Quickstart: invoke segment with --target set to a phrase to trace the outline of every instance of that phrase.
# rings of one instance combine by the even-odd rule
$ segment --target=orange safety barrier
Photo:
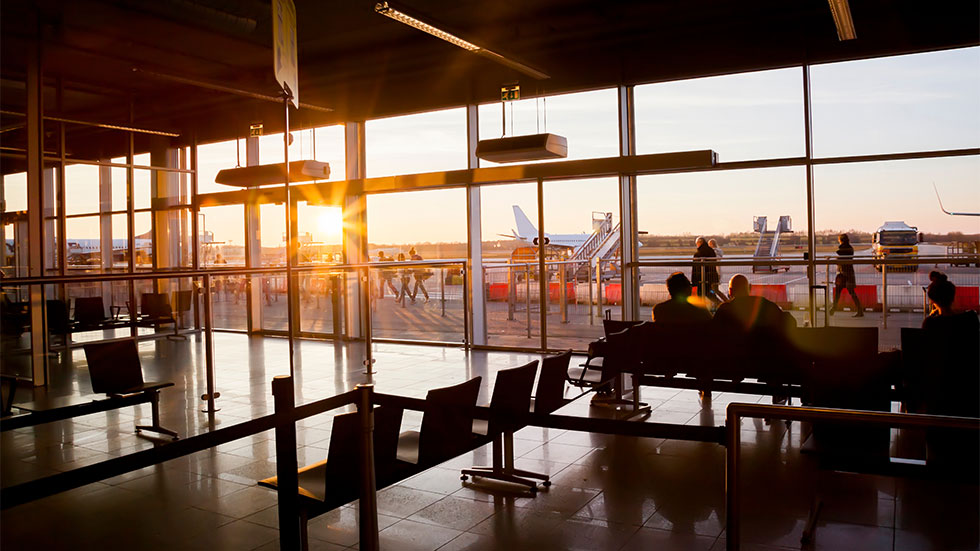
[[[775,303],[779,306],[784,309],[791,307],[792,305],[788,299],[786,285],[784,284],[752,284],[750,290],[750,294],[754,296],[761,296]]]
[[[488,285],[488,301],[506,301],[508,297],[508,292],[507,283],[492,283]]]
[[[606,304],[620,304],[622,301],[622,291],[621,284],[618,283],[605,285],[603,292],[603,297]]]
[[[549,300],[555,302],[560,301],[560,287],[558,282],[551,282],[549,285]],[[566,300],[573,301],[575,298],[575,284],[572,282],[566,282]]]
[[[878,299],[878,285],[855,285],[855,291],[862,305],[865,309],[880,310],[882,306]],[[839,310],[846,307],[855,308],[855,306],[849,292],[845,289],[842,290],[838,305]]]
[[[953,309],[957,311],[970,310],[976,310],[980,305],[980,287],[976,286],[957,286],[953,305]]]

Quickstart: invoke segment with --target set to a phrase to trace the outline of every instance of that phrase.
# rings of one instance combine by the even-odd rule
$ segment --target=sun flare
[[[343,220],[342,209],[338,208],[330,208],[321,213],[317,219],[317,227],[323,238],[338,237],[342,234],[343,224]]]

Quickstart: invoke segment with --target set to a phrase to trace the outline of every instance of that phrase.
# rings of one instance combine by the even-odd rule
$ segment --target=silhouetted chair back
[[[608,349],[608,339],[611,334],[621,332],[632,326],[644,323],[640,321],[626,321],[603,318],[603,325],[604,337],[590,343],[587,359],[581,366],[581,370],[577,376],[567,375],[567,381],[574,386],[590,388],[599,385],[605,380],[605,375],[601,374],[599,380],[589,376],[589,370],[602,370]]]
[[[141,307],[140,311],[143,316],[150,319],[159,319],[170,318],[172,315],[172,309],[165,293],[145,293],[141,295]]]
[[[538,361],[534,360],[523,366],[497,371],[494,387],[489,408],[493,413],[524,415],[530,411],[531,396],[537,370]],[[487,435],[510,430],[515,430],[520,424],[508,420],[504,421],[490,419]]]
[[[109,394],[121,394],[138,391],[144,383],[141,365],[135,340],[129,339],[120,341],[88,344],[84,346],[93,392]]]
[[[471,408],[475,407],[482,378],[478,376],[463,383],[449,387],[430,390],[426,397],[421,427],[415,438],[418,442],[412,443],[413,438],[408,434],[400,435],[398,456],[406,461],[421,464],[430,465],[446,460],[466,450],[471,445],[473,418]],[[414,455],[415,461],[411,460]]]
[[[562,407],[566,402],[564,398],[566,377],[572,353],[571,350],[562,353],[544,358],[542,362],[533,404],[533,411],[537,413],[550,413]]]
[[[0,375],[0,416],[4,417],[11,414],[13,402],[16,393],[17,385],[17,378],[5,375]]]
[[[189,290],[181,290],[174,293],[176,308],[176,312],[178,315],[190,311],[192,306],[195,290],[191,289]]]
[[[71,325],[68,308],[67,304],[63,300],[51,299],[46,301],[47,326],[50,334],[61,335],[68,335]]]
[[[823,327],[804,330],[796,334],[797,344],[812,361],[805,369],[806,404],[811,406],[874,411],[890,411],[890,382],[892,378],[886,362],[879,361],[877,327],[861,328]],[[830,423],[814,423],[811,441],[804,445],[805,451],[814,451],[825,456],[845,456],[854,461],[887,461],[890,433],[887,427],[869,427]]]
[[[88,329],[101,327],[108,319],[106,315],[103,300],[101,296],[93,297],[79,297],[75,299],[74,319],[77,324],[79,329]]]

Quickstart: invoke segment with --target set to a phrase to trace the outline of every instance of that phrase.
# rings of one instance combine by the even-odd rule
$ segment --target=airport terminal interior
[[[719,3],[531,0],[524,2],[225,0],[0,0],[0,381],[0,545],[3,549],[786,550],[980,550],[980,5],[969,1],[936,7],[909,0]]]

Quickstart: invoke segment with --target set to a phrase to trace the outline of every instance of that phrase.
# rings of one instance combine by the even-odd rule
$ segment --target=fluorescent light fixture
[[[550,78],[550,76],[538,70],[493,51],[486,49],[396,9],[390,6],[388,2],[380,2],[375,5],[375,11],[394,20],[420,30],[473,53],[477,54],[509,67],[536,79],[542,80]]]
[[[840,41],[856,39],[856,34],[851,13],[848,2],[848,0],[828,0],[829,6],[836,26],[838,37]]]
[[[517,136],[480,140],[476,149],[476,155],[481,159],[499,163],[524,162],[547,159],[567,158],[567,139],[559,135],[548,133],[540,134]]]
[[[221,184],[244,187],[250,187],[275,184],[283,184],[285,180],[285,163],[276,163],[278,164],[259,165],[220,170],[215,178],[215,182]],[[330,168],[328,163],[309,160],[301,160],[289,162],[289,180],[293,183],[329,178]]]

